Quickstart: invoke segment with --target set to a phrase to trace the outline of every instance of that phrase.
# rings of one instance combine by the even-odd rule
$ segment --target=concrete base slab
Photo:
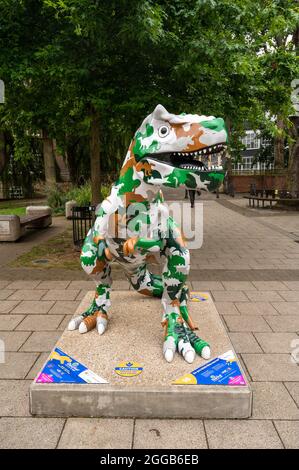
[[[161,325],[161,309],[159,300],[142,296],[132,291],[114,291],[112,295],[111,317],[108,328],[103,336],[99,336],[95,330],[86,334],[81,334],[77,331],[64,331],[56,346],[108,381],[110,384],[42,384],[34,382],[31,386],[30,393],[31,414],[46,416],[124,417],[159,418],[246,418],[251,415],[252,403],[252,393],[249,386],[188,385],[171,385],[174,380],[207,362],[197,355],[193,364],[186,363],[178,353],[171,365],[165,361],[162,355],[163,333]],[[224,353],[233,348],[222,322],[211,298],[206,294],[207,300],[202,302],[189,302],[189,309],[194,321],[199,327],[199,335],[210,343],[212,351],[212,358]],[[121,377],[115,373],[114,368],[123,361],[139,362],[143,367],[143,373],[134,377]],[[76,315],[82,313],[90,303],[94,293],[90,292],[85,297],[78,308]]]

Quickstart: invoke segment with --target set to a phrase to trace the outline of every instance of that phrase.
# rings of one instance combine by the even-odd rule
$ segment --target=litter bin
[[[95,206],[76,206],[72,208],[73,239],[73,242],[76,249],[80,251],[86,236],[89,230],[92,226],[94,222],[95,218]]]

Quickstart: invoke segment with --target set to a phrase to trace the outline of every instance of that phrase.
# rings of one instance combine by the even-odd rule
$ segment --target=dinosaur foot
[[[99,334],[102,335],[106,331],[108,323],[108,318],[106,313],[99,311],[97,311],[85,317],[82,315],[78,316],[73,319],[69,322],[68,329],[70,331],[74,330],[79,329],[79,333],[83,334],[88,332],[96,328]]]

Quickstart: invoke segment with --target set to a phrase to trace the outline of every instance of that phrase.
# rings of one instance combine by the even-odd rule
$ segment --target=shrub
[[[47,193],[48,194],[47,201],[48,205],[52,208],[53,212],[58,215],[64,213],[65,207],[65,203],[70,200],[75,200],[78,206],[89,206],[92,198],[91,191],[91,187],[90,183],[87,183],[82,186],[78,187],[74,186],[67,190],[57,185],[50,188]],[[102,200],[108,196],[110,190],[110,186],[102,185]]]

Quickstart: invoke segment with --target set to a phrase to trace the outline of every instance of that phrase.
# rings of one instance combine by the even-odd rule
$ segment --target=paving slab
[[[20,281],[14,281],[10,283],[6,286],[9,289],[16,290],[21,289],[26,290],[30,290],[34,289],[40,284],[40,280],[28,281],[22,280],[18,280]]]
[[[70,285],[71,281],[67,280],[67,281],[58,280],[60,281],[47,280],[49,281],[43,281],[35,288],[38,289],[44,289],[48,290],[57,289],[65,289]]]
[[[288,392],[283,383],[279,382],[252,382],[253,398],[253,410],[252,419],[282,419],[299,420],[299,410],[294,401]]]
[[[299,302],[287,302],[283,301],[285,302],[272,302],[273,307],[282,315],[299,315]]]
[[[64,315],[27,315],[23,321],[17,326],[17,330],[30,331],[52,330],[56,330],[60,324],[64,317]]]
[[[249,316],[241,315],[224,315],[225,321],[230,332],[264,332],[271,331],[271,328],[261,316],[253,315]]]
[[[299,381],[299,366],[291,361],[291,356],[288,354],[252,354],[244,353],[242,356],[249,373],[254,381]]]
[[[33,383],[31,387],[31,410],[33,414],[49,416],[64,416],[151,417],[156,418],[191,417],[196,418],[209,417],[226,418],[248,417],[251,413],[251,391],[249,386],[225,386],[171,385],[174,380],[206,363],[201,357],[197,356],[192,366],[187,363],[177,354],[172,363],[168,364],[162,356],[163,335],[161,325],[161,308],[159,299],[144,297],[132,291],[112,292],[111,319],[106,333],[100,337],[95,330],[81,336],[77,331],[65,331],[56,345],[63,351],[88,367],[93,371],[107,380],[110,384],[45,384]],[[199,326],[200,336],[204,338],[211,344],[213,358],[233,348],[212,300],[209,296],[205,302],[190,302],[190,312],[194,320]],[[139,363],[145,368],[140,375],[130,378],[118,376],[113,369],[122,361],[133,361]],[[76,314],[83,312],[91,301],[93,293],[89,292],[82,302]],[[150,318],[150,325],[145,330],[146,318]]]
[[[215,306],[220,315],[239,315],[240,313],[233,302],[215,302]]]
[[[0,418],[0,448],[5,449],[41,449],[56,448],[64,423],[63,419],[56,418],[38,419],[22,417],[18,418]]]
[[[14,330],[19,323],[24,319],[24,315],[0,315],[0,331],[9,331]]]
[[[0,338],[4,343],[4,347],[5,351],[9,352],[18,351],[19,349],[25,342],[28,338],[30,336],[31,332],[16,331],[0,331]]]
[[[244,332],[230,332],[229,336],[237,353],[247,353],[262,352],[262,350],[252,333]]]
[[[39,301],[28,301],[24,300],[19,303],[13,311],[12,313],[23,314],[43,314],[48,313],[48,312],[54,304],[54,301],[47,301],[43,300]]]
[[[133,419],[120,419],[98,418],[71,418],[67,420],[67,421],[57,448],[61,449],[130,449],[132,444],[134,421]]]
[[[69,301],[75,300],[78,294],[79,294],[79,290],[63,289],[55,289],[47,291],[47,293],[43,296],[43,300],[61,300],[66,301],[71,300]]]
[[[278,316],[266,316],[264,317],[268,324],[270,325],[271,329],[275,332],[295,332],[293,333],[299,332],[299,315],[295,316],[295,315],[280,315]]]
[[[40,300],[45,293],[46,295],[46,290],[29,290],[20,289],[20,290],[13,291],[15,292],[9,297],[9,300]]]
[[[15,292],[16,291],[5,289],[1,289],[1,286],[0,288],[0,300],[5,300]]]
[[[37,358],[39,354],[33,353],[9,352],[5,352],[5,362],[0,364],[0,379],[23,379],[29,371]]]
[[[207,443],[203,423],[201,420],[186,420],[182,419],[178,420],[174,420],[166,419],[162,420],[154,419],[136,419],[133,446],[134,449],[203,449],[207,448]]]
[[[283,421],[275,421],[275,426],[284,445],[286,449],[298,449],[299,447],[299,421],[285,421],[281,420]]]
[[[241,315],[277,315],[278,313],[276,309],[272,306],[270,302],[257,301],[257,302],[251,301],[253,302],[239,302],[235,304],[238,311]]]
[[[285,382],[285,385],[290,394],[297,405],[299,408],[299,382]]]
[[[55,302],[55,303],[49,311],[48,313],[51,314],[64,314],[62,315],[69,314],[74,314],[74,311],[76,311],[80,303],[79,301],[65,301],[59,300]]]
[[[297,334],[293,333],[254,333],[255,336],[259,344],[262,348],[265,353],[290,353],[293,351],[293,347],[291,345],[293,340],[298,340],[299,345],[299,338]],[[240,351],[243,352],[257,352],[255,351]]]
[[[216,420],[209,420],[204,422],[208,440],[209,448],[214,449],[252,449],[283,448],[282,444],[272,422],[264,420]]]
[[[61,331],[35,331],[25,343],[20,350],[26,352],[50,352],[55,344],[58,340],[61,334]],[[1,333],[0,336],[1,338]]]
[[[25,378],[28,379],[34,380],[37,375],[42,367],[45,363],[49,355],[49,352],[43,352],[38,355],[38,359],[34,363],[27,374]]]
[[[13,310],[14,307],[18,305],[20,301],[18,300],[2,300],[0,303],[0,314],[4,314],[9,313]]]
[[[30,416],[29,407],[29,389],[31,381],[29,380],[0,380],[0,416],[6,416],[4,417],[13,416]]]

